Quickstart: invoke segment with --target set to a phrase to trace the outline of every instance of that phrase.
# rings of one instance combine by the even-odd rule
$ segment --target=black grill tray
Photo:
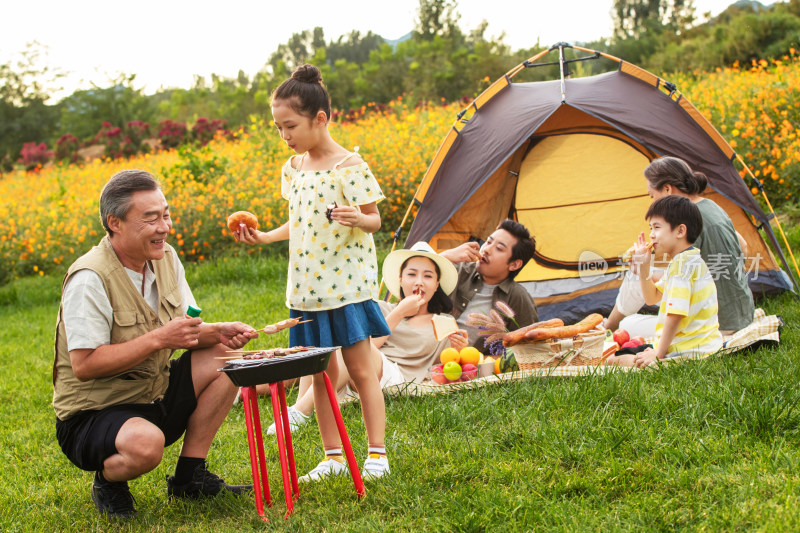
[[[238,364],[230,362],[218,370],[227,374],[234,384],[241,387],[252,386],[267,383],[272,383],[318,373],[326,370],[329,364],[331,353],[340,348],[339,346],[331,347],[317,348],[280,357],[260,360],[249,360],[245,363]]]

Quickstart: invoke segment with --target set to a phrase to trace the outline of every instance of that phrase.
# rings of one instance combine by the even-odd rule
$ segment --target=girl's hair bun
[[[296,68],[291,77],[293,79],[305,83],[321,83],[322,79],[321,72],[315,65],[305,64]]]

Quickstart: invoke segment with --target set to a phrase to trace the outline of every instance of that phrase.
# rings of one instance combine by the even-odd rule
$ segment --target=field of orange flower
[[[710,73],[698,72],[668,76],[710,120],[746,162],[756,177],[762,182],[771,202],[776,205],[795,200],[800,181],[800,138],[797,128],[800,123],[800,98],[796,88],[800,86],[800,58],[792,48],[790,54],[779,60],[752,61],[750,65],[736,65]],[[758,192],[754,184],[750,184],[753,195]],[[747,173],[740,166],[740,174],[745,178]]]
[[[272,127],[255,117],[247,130],[230,140],[218,139],[203,148],[182,148],[120,160],[96,160],[85,165],[57,166],[30,173],[16,172],[0,178],[0,283],[15,277],[59,272],[98,241],[103,233],[98,214],[98,198],[103,185],[115,172],[128,168],[140,168],[154,173],[160,179],[169,202],[174,225],[171,243],[179,252],[183,260],[198,261],[231,252],[256,254],[259,249],[238,245],[232,238],[225,224],[228,213],[239,210],[250,210],[259,217],[260,227],[269,229],[283,223],[286,218],[286,202],[280,197],[280,169],[291,153]],[[384,231],[390,233],[396,229],[430,160],[462,104],[419,107],[408,106],[400,98],[390,106],[377,110],[363,109],[356,112],[354,121],[332,125],[332,136],[350,150],[356,146],[379,180],[387,200],[380,204]]]
[[[236,244],[226,229],[225,220],[230,211],[249,210],[257,214],[263,228],[275,227],[286,219],[286,205],[280,196],[280,169],[291,153],[270,125],[255,117],[247,130],[228,140],[218,139],[203,148],[182,148],[121,160],[102,160],[80,165],[58,166],[29,173],[19,171],[0,177],[0,283],[15,277],[59,272],[98,241],[103,231],[98,219],[98,196],[103,185],[112,174],[126,168],[143,168],[160,177],[174,218],[174,234],[171,241],[184,260],[199,261],[228,253],[256,253],[257,249]],[[794,89],[800,85],[800,62],[793,52],[782,61],[757,61],[745,68],[739,65],[709,73],[697,72],[663,76],[673,82],[715,125],[744,158],[765,187],[773,205],[795,200],[793,193],[800,185],[800,140],[794,126],[800,122],[800,102]],[[388,199],[380,205],[384,232],[391,233],[397,228],[430,161],[463,104],[459,103],[413,107],[399,98],[387,107],[357,110],[355,120],[331,125],[333,137],[346,148],[359,147],[359,152],[370,165]]]

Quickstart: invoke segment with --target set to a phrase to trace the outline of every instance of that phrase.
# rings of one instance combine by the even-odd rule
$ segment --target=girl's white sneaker
[[[290,431],[293,433],[301,426],[309,422],[311,417],[309,415],[305,415],[291,405],[287,409]],[[274,435],[276,432],[276,427],[274,421],[268,428],[266,432],[267,435]]]
[[[345,475],[349,474],[348,466],[344,463],[332,458],[327,458],[319,463],[316,467],[307,474],[299,478],[298,481],[302,483],[322,480],[323,478],[335,476]]]
[[[390,470],[388,460],[385,455],[375,453],[371,453],[366,460],[362,472],[362,478],[366,479],[373,478],[377,479],[386,475],[390,474]]]

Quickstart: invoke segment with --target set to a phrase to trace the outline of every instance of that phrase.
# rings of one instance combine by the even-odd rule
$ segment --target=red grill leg
[[[277,383],[270,383],[270,395],[272,401],[279,455],[287,510],[284,518],[288,518],[293,512],[293,501],[289,474],[288,469],[286,443],[284,435],[284,418],[282,416]]]
[[[341,414],[338,404],[338,400],[335,392],[327,373],[323,372],[324,378],[329,400],[337,426],[353,481],[359,498],[365,496],[365,489],[358,465],[356,461],[346,429]]]
[[[266,467],[266,462],[264,445],[263,440],[262,427],[260,419],[260,413],[258,405],[257,393],[254,386],[250,395],[252,404],[252,412],[257,448],[260,465],[260,469],[262,485],[267,506],[271,507],[273,503],[271,497]]]
[[[264,456],[259,457],[256,443],[256,439],[254,425],[254,414],[258,412],[257,400],[253,408],[253,402],[256,398],[255,387],[243,387],[241,388],[245,416],[252,475],[256,508],[258,513],[265,522],[269,522],[264,513],[264,507],[262,497],[262,486],[259,479],[259,459]],[[266,484],[266,469],[262,458],[261,465],[261,471],[263,480]],[[261,439],[260,425],[259,424],[258,439],[261,445],[261,452],[263,455],[263,442]],[[265,491],[267,498],[269,498],[269,490],[267,484]]]
[[[296,502],[299,496],[299,490],[297,473],[296,468],[290,424],[288,416],[288,412],[285,395],[285,387],[282,381],[278,383],[277,391],[278,390],[284,430],[286,446],[288,465],[291,481],[293,498]]]

